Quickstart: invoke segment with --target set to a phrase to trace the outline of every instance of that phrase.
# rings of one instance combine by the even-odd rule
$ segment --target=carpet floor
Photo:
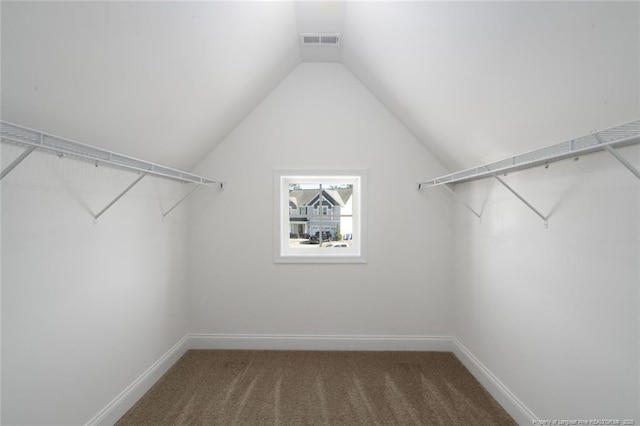
[[[117,425],[401,425],[516,425],[514,421],[475,379],[453,354],[448,352],[361,352],[190,350],[120,419]]]

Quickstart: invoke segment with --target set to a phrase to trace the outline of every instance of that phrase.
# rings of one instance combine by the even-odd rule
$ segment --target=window
[[[274,262],[282,263],[366,263],[366,223],[364,214],[366,206],[366,177],[364,171],[275,171],[274,183],[275,210],[274,215]]]

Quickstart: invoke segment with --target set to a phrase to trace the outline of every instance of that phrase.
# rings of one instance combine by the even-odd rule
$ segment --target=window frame
[[[367,185],[366,170],[274,170],[274,263],[367,263],[367,256],[366,192]],[[315,247],[295,248],[289,246],[290,217],[289,212],[289,186],[295,183],[301,184],[332,183],[342,183],[353,184],[352,201],[352,213],[353,233],[358,235],[357,243],[346,250],[319,246]],[[322,203],[318,203],[321,208]]]

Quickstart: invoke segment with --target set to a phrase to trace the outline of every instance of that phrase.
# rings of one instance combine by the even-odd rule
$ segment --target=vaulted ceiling
[[[310,2],[2,2],[2,119],[177,168],[191,169],[302,61],[340,61],[449,169],[468,167],[640,118],[640,4],[631,2],[413,2],[386,1]],[[316,32],[342,33],[339,47],[301,46],[299,34]]]

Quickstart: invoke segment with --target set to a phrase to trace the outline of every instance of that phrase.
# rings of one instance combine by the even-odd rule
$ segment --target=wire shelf
[[[62,156],[90,162],[99,165],[103,165],[137,172],[185,183],[193,183],[201,185],[217,185],[222,186],[222,182],[217,181],[187,172],[156,164],[67,139],[3,121],[0,121],[0,141],[33,149],[33,148]]]
[[[438,177],[434,179],[418,183],[418,188],[426,188],[449,184],[460,183],[490,177],[497,175],[547,164],[565,159],[622,146],[640,143],[640,120],[632,122],[552,145],[490,163]]]

